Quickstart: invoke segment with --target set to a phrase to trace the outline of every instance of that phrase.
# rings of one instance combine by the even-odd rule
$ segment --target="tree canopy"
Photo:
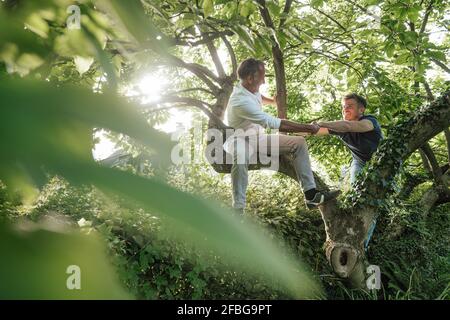
[[[239,292],[256,297],[335,297],[336,285],[317,278],[317,268],[310,271],[311,257],[300,249],[307,238],[316,257],[320,255],[320,240],[326,241],[326,256],[332,271],[356,284],[356,265],[367,261],[358,235],[342,235],[339,228],[360,226],[363,234],[371,218],[378,217],[383,228],[379,231],[385,242],[411,233],[411,221],[425,225],[439,214],[447,216],[441,227],[447,247],[437,260],[448,257],[450,131],[449,4],[443,0],[335,0],[186,0],[74,1],[59,0],[31,1],[5,0],[0,8],[1,146],[4,151],[0,159],[1,198],[0,208],[7,220],[16,221],[21,214],[35,219],[51,210],[78,219],[94,221],[93,229],[103,235],[122,269],[125,264],[121,259],[138,259],[136,268],[121,275],[121,279],[138,297],[208,297],[208,286],[216,286],[221,276],[233,278],[233,267],[261,277],[257,282],[263,289],[224,289],[224,295]],[[208,143],[205,132],[209,128],[226,129],[224,121],[228,99],[237,80],[236,70],[240,61],[253,56],[266,62],[267,82],[263,93],[268,96],[277,95],[279,103],[266,109],[271,114],[303,123],[341,119],[341,101],[344,94],[355,91],[368,99],[367,113],[376,115],[386,138],[352,190],[342,170],[350,161],[350,153],[336,137],[307,137],[315,172],[323,188],[336,187],[345,191],[340,200],[320,210],[326,232],[319,218],[317,228],[326,238],[315,239],[309,234],[298,235],[295,225],[302,223],[303,206],[294,184],[281,175],[269,176],[257,172],[259,179],[273,183],[272,203],[268,204],[262,185],[250,191],[254,205],[250,221],[242,224],[225,207],[230,196],[225,166],[212,166],[202,158],[200,162],[182,166],[172,165],[170,158],[176,126],[170,119],[185,122],[191,154],[203,154]],[[197,246],[201,257],[189,264],[192,273],[185,274],[182,266],[176,269],[183,241]],[[92,148],[106,137],[121,151],[102,164],[92,158]],[[83,209],[69,203],[71,197],[88,198],[89,206]],[[162,255],[158,248],[168,243],[177,263]],[[287,158],[282,161],[281,173],[296,177]],[[163,260],[171,274],[167,279],[154,267]],[[105,218],[91,212],[108,212],[108,202],[113,203],[115,216]],[[203,133],[199,140],[192,128],[194,121],[202,122]],[[336,265],[344,253],[355,260],[344,267]],[[143,241],[146,232],[158,234],[161,230],[165,240],[149,238]],[[225,271],[220,275],[210,270],[219,269],[218,256],[224,259]],[[444,298],[449,298],[448,282],[439,287]],[[115,287],[110,297],[129,297]],[[11,275],[0,271],[0,283]],[[100,282],[99,297],[108,292]],[[184,279],[176,287],[169,279]],[[233,266],[234,254],[243,265]],[[158,228],[149,222],[157,216]],[[382,244],[379,252],[391,252]],[[251,270],[256,261],[260,267],[257,271]],[[58,185],[69,194],[58,193]],[[213,257],[202,257],[215,249]],[[272,240],[274,230],[280,241]],[[11,200],[17,192],[21,200]]]

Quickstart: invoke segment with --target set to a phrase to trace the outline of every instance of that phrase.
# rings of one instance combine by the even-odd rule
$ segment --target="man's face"
[[[365,109],[362,107],[360,107],[355,99],[343,99],[342,106],[342,113],[344,120],[351,121],[355,121],[359,119],[362,116]]]
[[[253,76],[249,76],[247,79],[247,81],[249,85],[252,89],[253,93],[254,93],[258,92],[261,85],[265,83],[265,67],[263,66],[261,66],[258,72]]]

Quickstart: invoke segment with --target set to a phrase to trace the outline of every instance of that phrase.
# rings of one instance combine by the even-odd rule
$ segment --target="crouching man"
[[[355,93],[345,95],[342,101],[342,115],[344,120],[316,123],[321,127],[316,135],[324,135],[331,134],[339,137],[350,151],[352,156],[352,160],[350,170],[350,180],[353,186],[356,180],[358,175],[370,159],[377,149],[380,142],[383,138],[381,128],[376,118],[372,115],[364,115],[367,104],[366,99]],[[369,230],[365,245],[366,250],[375,226],[375,220]]]
[[[240,81],[234,88],[227,106],[227,119],[228,125],[234,128],[236,133],[227,139],[224,146],[225,150],[232,155],[233,161],[231,173],[233,195],[233,208],[243,214],[246,203],[246,193],[248,182],[248,170],[249,160],[252,154],[263,152],[281,155],[292,152],[294,159],[293,164],[295,168],[298,180],[303,190],[307,207],[312,209],[338,196],[338,191],[324,192],[316,190],[316,185],[311,167],[307,144],[304,138],[300,136],[296,136],[265,134],[264,128],[278,129],[282,132],[305,132],[311,134],[318,133],[319,125],[302,124],[271,116],[262,110],[262,104],[276,104],[276,100],[262,96],[258,89],[265,81],[265,67],[262,61],[251,58],[242,61],[237,70]],[[245,147],[239,149],[239,145]]]

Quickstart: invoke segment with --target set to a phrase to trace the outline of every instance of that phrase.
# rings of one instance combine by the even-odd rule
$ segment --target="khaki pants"
[[[271,150],[280,155],[291,153],[295,156],[293,164],[296,171],[297,177],[303,191],[307,191],[316,187],[315,181],[311,167],[308,149],[306,141],[303,136],[291,136],[281,134],[277,135],[260,135],[252,138],[257,141],[257,147],[251,147],[256,145],[248,141],[245,142],[247,151],[249,149],[255,152],[271,154]],[[245,155],[236,151],[239,148],[235,148],[233,154],[233,163],[231,172],[233,195],[233,207],[237,209],[245,208],[246,198],[246,193],[248,182],[248,165],[251,158],[251,152],[245,152]]]

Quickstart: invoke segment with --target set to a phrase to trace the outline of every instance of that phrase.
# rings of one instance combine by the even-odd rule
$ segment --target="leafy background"
[[[171,82],[160,93],[169,96],[184,90],[184,96],[201,101],[203,106],[214,105],[215,97],[202,79],[185,68],[195,64],[214,71],[214,64],[199,31],[224,32],[238,61],[251,55],[267,61],[269,94],[275,91],[271,46],[278,45],[284,53],[288,94],[288,118],[306,123],[315,119],[340,119],[340,95],[356,90],[369,98],[368,112],[377,116],[385,131],[435,96],[448,89],[449,7],[445,1],[332,1],[294,1],[289,16],[283,13],[286,1],[265,1],[276,26],[284,19],[284,27],[273,30],[264,25],[259,10],[260,1],[205,0],[201,1],[75,1],[81,11],[81,29],[69,30],[66,25],[71,1],[3,1],[0,13],[0,137],[0,181],[1,241],[0,288],[4,298],[135,298],[142,299],[269,298],[396,299],[450,298],[449,204],[438,205],[424,218],[417,204],[432,184],[418,152],[409,157],[395,181],[400,192],[411,175],[426,177],[406,198],[386,199],[386,212],[382,216],[368,252],[370,262],[379,265],[383,274],[383,289],[377,292],[349,289],[330,269],[321,250],[325,235],[319,211],[306,211],[298,184],[279,174],[252,171],[248,193],[248,218],[242,223],[229,209],[231,191],[228,175],[215,173],[205,161],[181,166],[170,166],[171,137],[155,128],[171,117],[168,103],[144,103],[140,95],[130,96],[126,94],[144,74],[162,74]],[[350,188],[340,169],[349,162],[349,153],[336,138],[307,138],[316,169],[331,184],[346,189]],[[110,168],[95,161],[91,153],[101,131],[121,150],[124,159]],[[66,266],[76,261],[82,268],[82,291],[70,291],[65,288]],[[439,164],[449,163],[447,139],[443,133],[429,141]],[[232,66],[232,57],[218,37],[214,39],[228,74]],[[203,112],[180,104],[196,118],[206,120]],[[204,139],[191,146],[193,153],[202,152],[205,146]],[[375,17],[367,10],[371,5],[379,12]]]

